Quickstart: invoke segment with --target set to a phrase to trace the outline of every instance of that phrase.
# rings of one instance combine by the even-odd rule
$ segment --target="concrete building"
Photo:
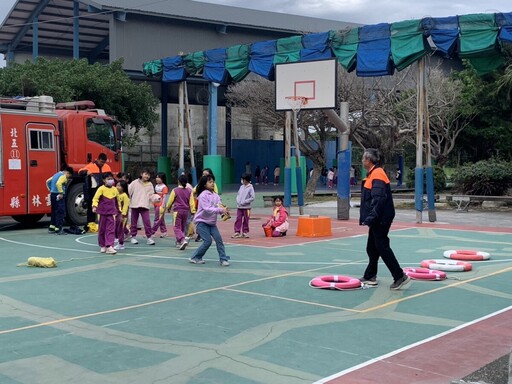
[[[133,80],[151,82],[155,95],[160,98],[164,87],[168,87],[169,101],[167,108],[168,136],[167,143],[169,157],[177,153],[177,135],[172,132],[177,123],[177,84],[163,84],[145,77],[141,71],[143,62],[179,54],[274,39],[311,32],[319,32],[356,26],[351,23],[204,3],[190,0],[179,0],[152,2],[142,2],[138,0],[24,0],[18,0],[0,27],[0,52],[4,54],[7,61],[20,63],[41,56],[49,58],[86,58],[92,63],[97,62],[108,63],[123,57],[124,68]],[[202,79],[187,79],[194,133],[193,138],[195,147],[204,151],[207,126],[208,83]],[[153,136],[143,135],[140,147],[131,154],[145,162],[158,157],[160,150],[160,125]],[[226,155],[226,117],[222,88],[219,93],[218,126],[218,154]],[[237,132],[237,137],[253,138],[251,132]]]

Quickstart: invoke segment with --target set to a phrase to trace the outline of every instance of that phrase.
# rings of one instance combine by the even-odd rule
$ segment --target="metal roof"
[[[99,9],[131,12],[168,17],[221,24],[229,26],[250,27],[279,31],[300,32],[321,32],[332,29],[340,29],[350,26],[355,26],[359,24],[331,20],[265,11],[255,10],[238,7],[214,4],[188,0],[170,0],[152,1],[130,0],[81,0],[82,2],[93,5]]]
[[[0,27],[0,51],[6,52],[10,43],[15,50],[31,52],[33,33],[32,24],[37,16],[38,24],[38,33],[39,49],[49,49],[58,54],[68,55],[73,49],[73,0],[18,0],[13,7]],[[109,14],[90,13],[87,4],[79,3],[80,15],[79,23],[80,27],[80,50],[88,52],[99,48],[109,33]]]
[[[129,13],[135,14],[215,24],[225,28],[233,27],[298,33],[303,32],[319,32],[332,29],[340,29],[357,25],[351,23],[263,11],[185,0],[164,0],[156,1],[134,0],[79,0],[80,57],[88,57],[92,51],[98,57],[108,58],[109,21],[112,17],[129,22]],[[39,50],[72,57],[73,47],[73,0],[17,0],[0,27],[0,52],[6,53],[9,49],[31,53],[33,37],[32,24],[37,17],[38,23],[38,44]]]

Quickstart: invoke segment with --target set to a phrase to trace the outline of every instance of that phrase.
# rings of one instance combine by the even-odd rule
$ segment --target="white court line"
[[[103,256],[108,260],[114,260],[115,257],[127,257],[125,256],[140,258],[156,259],[183,260],[188,261],[182,256],[171,256],[149,255],[136,254],[123,252],[112,255],[101,254],[97,251],[81,250],[46,246],[15,241],[0,237],[0,241],[3,241],[15,244],[39,248],[55,250],[68,251],[99,254],[97,256]],[[237,258],[236,263],[271,264],[300,265],[331,265],[335,266],[340,264],[340,262],[333,261],[329,262],[307,261],[287,261],[265,260],[238,260]],[[346,265],[355,264],[366,263],[367,259],[356,262],[345,263]],[[207,261],[217,262],[217,260],[204,258]]]
[[[369,360],[365,362],[347,369],[312,383],[315,384],[323,384],[352,372],[388,358],[413,348],[427,343],[472,325],[510,310],[512,309],[512,305],[508,307],[461,325],[428,338],[414,343],[396,350],[384,355]]]

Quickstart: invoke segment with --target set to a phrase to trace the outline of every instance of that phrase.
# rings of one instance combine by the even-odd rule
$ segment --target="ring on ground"
[[[425,260],[421,261],[421,267],[427,268],[440,271],[454,272],[458,272],[471,271],[472,269],[472,264],[468,262],[455,260],[435,259],[433,260]]]
[[[330,275],[326,276],[320,276],[316,277],[310,281],[309,286],[313,288],[330,289],[344,290],[357,289],[362,288],[363,285],[359,279],[347,276],[339,275]]]
[[[447,276],[445,272],[439,270],[435,270],[427,268],[417,268],[407,267],[403,269],[405,274],[406,274],[413,279],[422,280],[427,280],[431,281],[435,280],[438,281],[443,280],[447,278]]]
[[[486,252],[479,251],[473,250],[448,250],[443,253],[444,257],[451,259],[457,260],[478,261],[487,260],[490,258],[490,254]]]

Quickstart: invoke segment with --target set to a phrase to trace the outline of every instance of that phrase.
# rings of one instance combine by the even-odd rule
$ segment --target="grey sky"
[[[256,1],[240,0],[201,0],[205,2],[248,8],[293,14],[364,24],[375,24],[384,22],[388,23],[410,19],[420,19],[426,16],[440,17],[474,13],[512,12],[512,3],[508,0],[460,0],[456,1],[440,0],[323,0],[260,0]],[[0,0],[0,21],[4,19],[16,0]],[[139,0],[142,2],[158,0]],[[174,1],[172,0],[159,0],[161,1]]]

